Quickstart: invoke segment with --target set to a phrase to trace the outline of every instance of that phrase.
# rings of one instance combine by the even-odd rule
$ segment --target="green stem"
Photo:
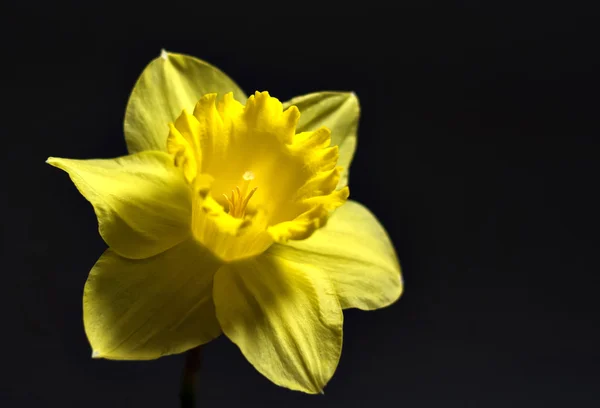
[[[195,383],[196,375],[201,366],[201,359],[202,355],[200,346],[186,351],[186,355],[182,378],[180,396],[181,404],[181,408],[194,408],[195,404]]]

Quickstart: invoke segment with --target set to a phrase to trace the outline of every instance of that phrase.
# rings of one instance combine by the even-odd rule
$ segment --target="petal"
[[[333,375],[341,355],[343,317],[332,283],[318,270],[310,266],[267,255],[263,255],[243,262],[224,265],[215,276],[213,293],[217,316],[223,331],[240,349],[249,362],[262,374],[279,386],[308,393],[319,393]]]
[[[401,271],[393,246],[386,232],[373,214],[358,202],[348,201],[337,209],[330,218],[326,226],[318,230],[308,239],[301,241],[289,241],[286,245],[275,244],[270,247],[268,252],[289,261],[310,265],[327,273],[335,287],[343,308],[357,308],[365,310],[371,310],[387,306],[395,302],[400,296],[403,290]]]
[[[357,132],[360,110],[358,98],[353,92],[319,92],[296,97],[283,104],[285,110],[291,106],[295,106],[299,109],[301,114],[296,131],[301,132],[316,130],[323,125],[331,130],[331,144],[339,146],[339,155],[338,164],[345,169],[340,178],[338,189],[348,184],[348,170],[352,160],[356,146],[357,138]]]
[[[181,242],[190,234],[191,212],[191,191],[180,171],[174,167],[173,159],[167,153],[157,152],[144,152],[114,159],[76,160],[49,157],[48,163],[67,172],[80,192],[93,206],[98,219],[100,234],[108,245],[116,252],[125,257],[137,259],[153,256]]]
[[[137,81],[131,94],[127,105],[124,122],[125,136],[129,152],[133,153],[148,150],[159,150],[166,151],[166,141],[169,134],[169,123],[173,123],[185,108],[191,113],[197,101],[204,95],[208,93],[217,93],[221,96],[228,92],[233,92],[237,100],[245,100],[246,96],[233,80],[217,68],[201,60],[190,56],[163,51],[160,57],[156,58],[146,67]]]
[[[109,249],[100,258],[91,271],[85,286],[83,302],[85,330],[96,357],[119,360],[144,360],[153,359],[166,355],[179,353],[208,342],[220,334],[220,329],[215,315],[212,297],[212,283],[214,274],[220,264],[209,252],[192,240],[188,240],[154,257],[142,260],[133,260],[121,257]]]

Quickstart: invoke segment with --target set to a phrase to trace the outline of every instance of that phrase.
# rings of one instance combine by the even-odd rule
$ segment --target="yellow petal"
[[[169,131],[168,124],[174,122],[184,109],[192,112],[196,103],[205,93],[217,93],[221,96],[232,91],[237,100],[245,100],[246,96],[233,80],[217,68],[205,62],[190,56],[162,51],[164,52],[146,67],[137,81],[131,94],[126,109],[124,124],[125,136],[129,152],[133,153],[148,150],[159,150],[166,151],[166,142]]]
[[[312,266],[263,255],[252,259],[225,265],[216,273],[213,293],[217,316],[223,331],[240,349],[249,362],[261,373],[277,385],[309,393],[319,393],[332,376],[337,366],[341,354],[343,317],[334,289],[326,276]]]
[[[181,172],[174,167],[173,159],[166,153],[158,152],[143,152],[137,154],[111,159],[77,160],[49,157],[48,163],[67,172],[80,192],[93,206],[98,219],[100,234],[109,246],[120,255],[130,258],[138,259],[152,256],[172,247],[190,235],[191,213],[191,191]]]
[[[385,230],[370,211],[357,202],[347,201],[344,205],[337,209],[330,218],[326,226],[318,230],[308,239],[301,241],[289,241],[286,245],[275,244],[269,248],[268,253],[292,262],[302,263],[319,269],[328,274],[338,294],[342,308],[357,308],[365,310],[371,310],[387,306],[396,301],[400,296],[403,290],[401,271],[393,246]]]
[[[337,164],[345,168],[337,185],[338,189],[348,184],[348,171],[356,148],[358,123],[360,111],[358,98],[354,93],[344,92],[319,92],[296,97],[283,104],[285,110],[291,106],[295,106],[299,109],[301,114],[296,130],[298,132],[313,131],[323,126],[331,129],[331,144],[339,146],[339,158]]]
[[[180,353],[214,339],[221,333],[215,314],[212,293],[213,276],[220,264],[209,252],[191,240],[187,240],[155,257],[142,260],[133,260],[121,257],[109,249],[100,258],[91,271],[85,286],[83,303],[85,330],[96,357],[119,360],[143,360],[154,359],[166,355]]]

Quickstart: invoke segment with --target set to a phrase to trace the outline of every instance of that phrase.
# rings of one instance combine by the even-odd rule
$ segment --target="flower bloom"
[[[309,393],[320,393],[337,368],[342,346],[342,309],[353,307],[368,310],[384,307],[398,300],[403,287],[395,251],[383,227],[365,207],[348,199],[348,168],[355,148],[359,110],[357,98],[353,93],[325,92],[297,97],[283,104],[264,91],[247,97],[232,80],[213,66],[189,56],[165,52],[146,67],[132,91],[127,107],[124,126],[129,155],[113,159],[78,160],[49,157],[48,163],[67,172],[82,195],[92,204],[98,219],[99,232],[109,247],[90,272],[83,296],[84,327],[95,357],[118,360],[145,360],[182,352],[206,343],[223,333],[238,346],[250,364],[277,385]]]

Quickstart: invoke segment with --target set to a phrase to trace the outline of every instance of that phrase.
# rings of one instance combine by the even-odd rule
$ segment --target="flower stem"
[[[186,354],[182,378],[180,396],[181,404],[181,408],[193,408],[195,405],[195,383],[196,375],[201,366],[201,359],[202,355],[200,345],[198,347],[188,350]]]

